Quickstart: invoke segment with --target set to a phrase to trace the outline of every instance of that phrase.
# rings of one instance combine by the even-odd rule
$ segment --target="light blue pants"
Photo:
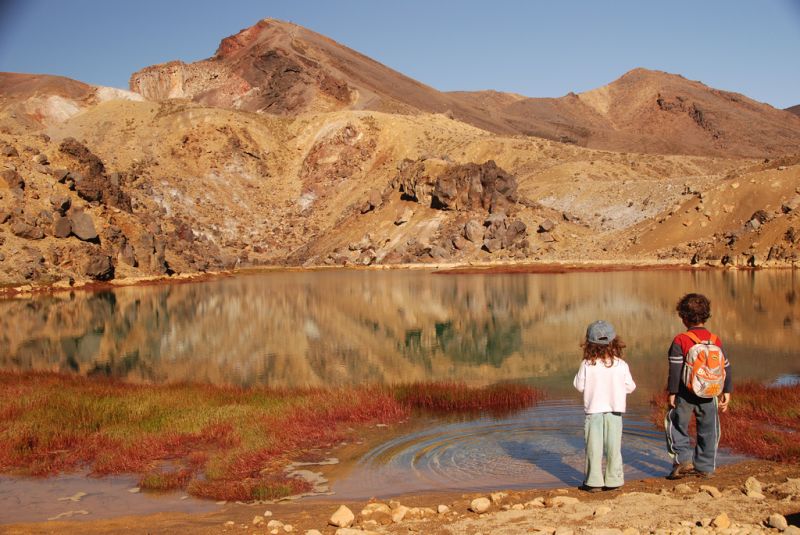
[[[621,453],[622,425],[622,413],[605,412],[603,413],[587,414],[585,418],[585,440],[586,444],[585,485],[593,487],[618,487],[624,484],[623,462]],[[603,471],[602,463],[605,452],[606,465]]]

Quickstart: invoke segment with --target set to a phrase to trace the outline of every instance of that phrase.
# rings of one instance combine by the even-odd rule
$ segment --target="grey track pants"
[[[716,465],[716,456],[720,435],[720,429],[718,413],[718,403],[716,398],[703,403],[693,403],[680,396],[676,396],[676,406],[668,411],[665,420],[665,428],[667,447],[668,452],[675,463],[693,463],[696,470],[708,473],[714,472]],[[692,413],[696,418],[697,437],[695,448],[692,447],[689,429]]]
[[[623,464],[621,450],[622,428],[622,413],[607,412],[603,413],[587,414],[585,418],[586,461],[585,468],[585,485],[593,487],[618,487],[624,484]],[[606,462],[605,470],[603,470],[602,462],[605,453]]]

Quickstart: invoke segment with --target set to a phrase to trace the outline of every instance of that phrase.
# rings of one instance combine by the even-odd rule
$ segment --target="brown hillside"
[[[749,157],[771,157],[796,153],[800,144],[800,118],[738,94],[717,90],[677,75],[637,68],[606,86],[577,95],[573,94],[558,98],[530,98],[493,91],[444,93],[414,80],[328,38],[297,25],[266,18],[255,25],[223,40],[212,58],[189,64],[178,61],[148,67],[132,75],[129,87],[151,100],[186,97],[206,105],[281,115],[348,109],[358,109],[397,113],[445,113],[451,117],[495,133],[531,135],[593,148],[631,152]]]
[[[486,92],[452,94],[476,106],[483,103],[484,109],[496,121],[506,122],[523,133],[599,149],[651,153],[711,155],[749,157],[772,156],[800,153],[800,120],[792,115],[739,94],[718,90],[673,74],[637,68],[608,85],[579,94],[570,94],[561,98],[487,99]]]
[[[785,109],[785,111],[787,111],[796,115],[800,115],[800,105],[796,105]]]

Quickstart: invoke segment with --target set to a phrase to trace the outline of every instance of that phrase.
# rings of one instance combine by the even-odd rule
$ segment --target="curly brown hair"
[[[583,349],[583,360],[587,360],[594,366],[598,359],[602,360],[607,368],[612,366],[614,357],[621,359],[623,358],[623,350],[626,346],[618,335],[608,344],[597,344],[586,340],[580,345]]]
[[[701,294],[694,293],[690,293],[683,296],[677,304],[676,309],[681,319],[688,325],[697,325],[704,324],[711,316],[711,304],[708,298]]]

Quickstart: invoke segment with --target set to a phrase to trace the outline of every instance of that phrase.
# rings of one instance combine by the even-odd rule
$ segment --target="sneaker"
[[[706,472],[698,470],[696,470],[695,473],[697,477],[704,479],[710,479],[714,476],[714,472]]]
[[[666,479],[673,480],[681,479],[694,472],[694,465],[690,462],[686,462],[673,465],[673,468],[671,472]]]
[[[594,487],[583,484],[577,488],[580,488],[578,489],[585,492],[594,493],[601,492],[603,489],[603,487]]]
[[[611,491],[618,490],[622,488],[621,484],[620,486],[608,487],[609,486],[603,487],[604,492],[605,491]]]

